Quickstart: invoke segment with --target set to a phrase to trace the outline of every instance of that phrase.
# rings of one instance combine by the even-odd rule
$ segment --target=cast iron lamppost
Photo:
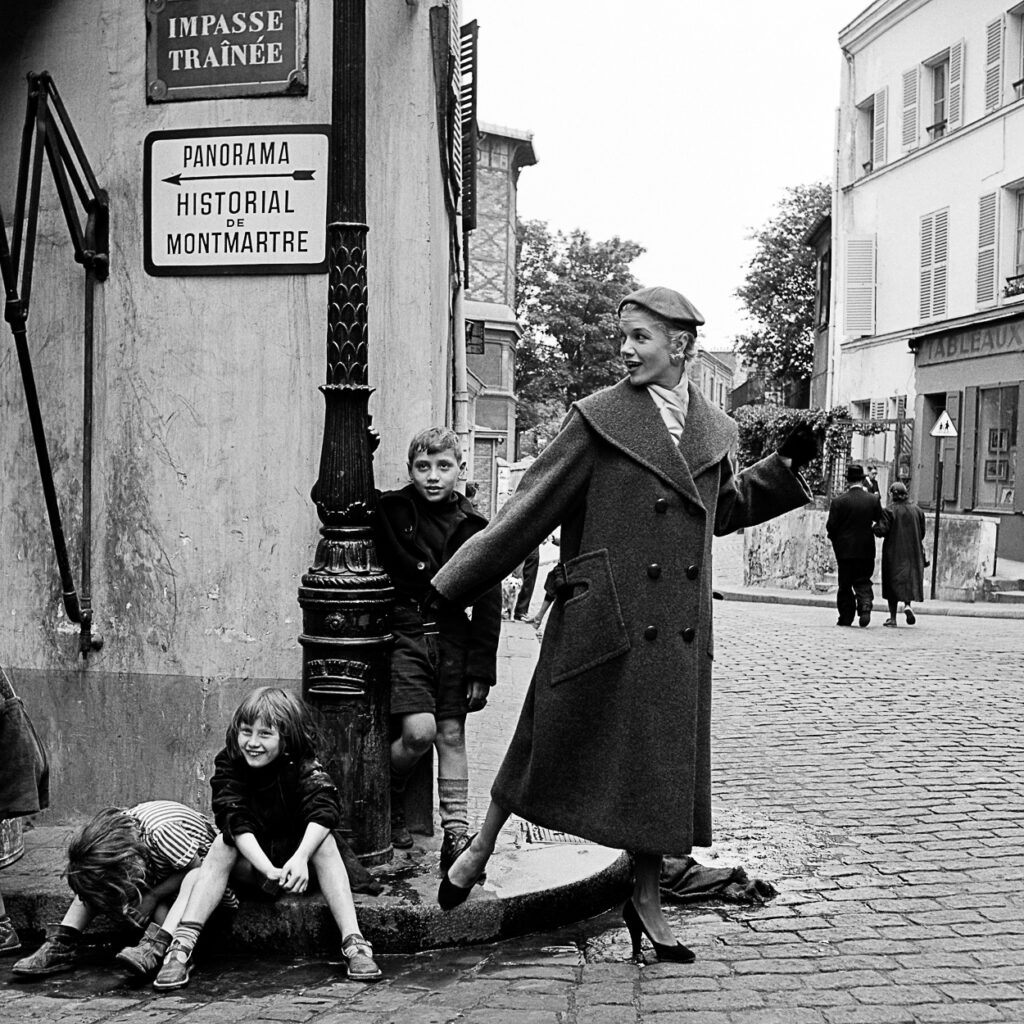
[[[379,441],[369,425],[368,346],[365,173],[365,0],[333,0],[332,112],[328,196],[328,268],[327,381],[321,388],[327,403],[319,475],[312,494],[322,525],[314,563],[303,577],[298,597],[303,614],[303,696],[323,713],[328,733],[327,768],[339,786],[354,851],[368,865],[390,862],[389,752],[389,620],[393,597],[390,581],[379,562],[370,525],[376,499],[371,456]]]

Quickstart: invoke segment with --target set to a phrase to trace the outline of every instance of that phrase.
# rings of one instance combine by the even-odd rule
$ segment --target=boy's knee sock
[[[458,834],[463,834],[468,831],[468,779],[438,778],[438,787],[439,809],[442,829]]]
[[[202,922],[192,922],[182,921],[176,928],[173,935],[173,941],[179,946],[183,948],[190,953],[194,948],[197,942],[203,926]]]

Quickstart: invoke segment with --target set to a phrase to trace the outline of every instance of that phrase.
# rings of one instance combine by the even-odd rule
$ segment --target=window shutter
[[[848,335],[856,337],[873,334],[875,329],[875,236],[854,236],[846,239],[845,263],[846,283],[844,306],[844,330]]]
[[[947,311],[947,274],[948,252],[948,209],[935,212],[934,219],[934,231],[932,313],[933,317],[945,316]]]
[[[977,287],[976,300],[978,304],[995,302],[996,294],[996,243],[998,192],[993,192],[980,196],[979,202],[978,256],[977,271]]]
[[[947,131],[951,132],[961,125],[963,118],[963,85],[964,41],[960,40],[949,48],[949,95],[947,117]]]
[[[460,103],[462,138],[462,201],[463,231],[468,232],[476,227],[477,190],[476,186],[477,168],[477,89],[476,84],[478,60],[478,24],[475,20],[461,27],[460,50],[460,64],[461,78]]]
[[[898,395],[896,398],[896,418],[905,418],[906,414],[907,399],[907,395]]]
[[[885,164],[887,151],[887,86],[874,93],[874,131],[872,143],[872,169],[876,170]]]
[[[919,319],[928,320],[932,314],[932,275],[934,240],[934,214],[929,214],[921,217],[920,244],[920,280],[919,303]]]
[[[910,150],[916,148],[918,144],[919,129],[918,125],[920,68],[916,65],[904,72],[902,78],[902,131],[901,142],[904,150]]]
[[[886,419],[886,406],[887,404],[885,399],[880,399],[876,400],[871,400],[870,405],[869,418],[872,420],[882,420]]]
[[[937,439],[942,447],[944,465],[943,470],[943,500],[947,502],[955,501],[958,490],[958,469],[957,460],[959,436],[962,432],[960,411],[962,394],[958,391],[946,392],[946,410],[958,431],[958,437]]]
[[[1002,91],[1002,57],[1004,26],[1004,15],[986,25],[985,107],[986,111],[994,110],[1000,106]]]

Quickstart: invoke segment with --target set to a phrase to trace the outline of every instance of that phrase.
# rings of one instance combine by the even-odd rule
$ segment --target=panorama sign
[[[308,0],[150,0],[147,4],[147,101],[160,102],[265,95],[305,95],[308,90],[307,45]]]
[[[327,176],[329,144],[328,125],[288,126],[180,130],[149,133],[144,144],[144,260],[147,273],[157,276],[229,274],[313,273],[326,271]]]

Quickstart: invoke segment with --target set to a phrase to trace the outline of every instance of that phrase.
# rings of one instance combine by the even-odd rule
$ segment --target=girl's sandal
[[[346,962],[347,976],[349,980],[361,982],[370,982],[382,978],[382,971],[373,959],[373,952],[372,947],[359,932],[349,934],[342,939],[342,954]]]

